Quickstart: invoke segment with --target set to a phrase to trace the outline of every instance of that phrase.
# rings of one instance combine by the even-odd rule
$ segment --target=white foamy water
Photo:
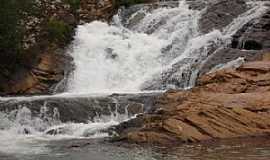
[[[240,58],[235,59],[224,64],[219,64],[211,69],[208,73],[212,73],[216,71],[230,68],[237,68],[241,66],[245,61],[246,60],[242,57],[238,57]]]
[[[171,88],[187,88],[192,87],[195,83],[198,71],[194,66],[195,63],[199,63],[206,58],[210,48],[224,46],[230,43],[231,36],[244,25],[251,20],[263,14],[268,9],[264,5],[265,2],[249,2],[251,9],[234,20],[232,23],[222,30],[216,30],[204,35],[200,34],[198,28],[198,21],[202,12],[189,9],[185,1],[179,1],[179,7],[173,8],[165,8],[165,7],[149,10],[143,8],[129,17],[128,22],[134,21],[138,15],[144,16],[128,29],[121,24],[121,17],[115,16],[113,25],[109,25],[105,23],[97,21],[84,25],[78,26],[73,46],[69,54],[74,58],[75,70],[69,82],[68,88],[68,92],[73,93],[103,93],[126,92],[139,92],[145,89],[156,90],[165,90]]]
[[[79,27],[76,37],[74,49],[72,54],[76,67],[70,88],[71,92],[97,92],[120,91],[118,90],[127,91],[138,91],[138,86],[135,82],[146,75],[152,73],[152,69],[160,66],[158,59],[159,53],[165,42],[155,37],[147,35],[143,33],[134,33],[126,32],[114,26],[110,26],[104,23],[96,21]]]
[[[237,18],[229,25],[222,30],[215,30],[207,34],[200,34],[197,24],[201,14],[199,11],[190,10],[183,0],[181,1],[178,8],[158,8],[151,11],[141,10],[139,12],[144,13],[144,17],[131,27],[126,29],[121,23],[121,17],[115,17],[114,25],[110,25],[102,22],[97,21],[84,25],[78,26],[77,31],[70,54],[74,58],[75,70],[69,81],[67,93],[50,96],[12,97],[0,97],[0,101],[25,101],[40,100],[48,98],[56,98],[85,97],[104,96],[113,93],[135,93],[148,92],[143,89],[156,83],[158,86],[165,85],[161,88],[151,88],[154,90],[165,90],[169,88],[175,88],[179,87],[169,82],[163,83],[163,73],[171,73],[170,77],[166,77],[167,79],[181,83],[183,88],[188,88],[193,86],[197,77],[198,70],[191,65],[195,64],[204,60],[209,50],[213,46],[222,47],[230,43],[232,35],[244,25],[251,20],[260,16],[267,11],[264,2],[250,2],[251,9]],[[44,142],[44,141],[79,138],[94,138],[108,136],[104,130],[111,126],[119,123],[130,118],[127,114],[121,115],[114,113],[108,117],[98,117],[92,122],[86,124],[80,123],[61,123],[56,109],[54,116],[45,118],[44,114],[34,117],[31,112],[26,106],[22,106],[19,110],[9,113],[0,112],[0,152],[8,153],[27,154],[38,154],[49,151]],[[46,107],[41,111],[42,114],[46,112]],[[234,61],[226,65],[234,65]],[[130,20],[136,16],[135,13]],[[52,133],[52,135],[45,134]]]
[[[56,141],[57,140],[70,139],[101,138],[109,136],[106,130],[110,127],[126,120],[130,119],[128,113],[122,114],[117,113],[117,111],[112,112],[110,116],[106,116],[96,117],[93,121],[86,123],[74,123],[70,122],[66,123],[62,123],[59,119],[60,115],[57,109],[54,109],[53,117],[46,114],[47,110],[46,106],[42,107],[38,116],[34,116],[28,108],[23,106],[18,109],[8,113],[0,112],[0,152],[10,154],[15,153],[19,155],[22,154],[39,154],[47,152],[50,152],[50,149],[46,147],[47,142],[52,140]]]
[[[163,8],[157,9],[147,14],[145,18],[136,26],[134,26],[134,30],[130,30],[118,24],[118,26],[109,25],[98,21],[83,25],[78,27],[74,42],[73,49],[70,53],[74,59],[75,66],[76,68],[69,86],[69,92],[111,92],[131,92],[129,91],[137,92],[141,90],[141,85],[147,80],[151,79],[154,74],[161,71],[165,64],[169,64],[185,47],[189,38],[196,35],[196,31],[198,15],[197,11],[189,10],[187,5],[182,2],[178,8]],[[166,54],[161,51],[168,46],[171,45],[170,53]],[[160,22],[165,21],[167,23],[158,27],[156,23]],[[150,34],[145,34],[150,30],[154,29],[154,32]]]

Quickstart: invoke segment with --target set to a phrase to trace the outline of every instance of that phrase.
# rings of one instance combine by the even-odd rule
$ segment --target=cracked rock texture
[[[260,57],[260,60],[246,63],[235,69],[226,69],[222,70],[202,76],[198,81],[198,86],[190,90],[182,91],[172,90],[159,97],[156,102],[156,108],[146,114],[139,116],[131,121],[129,126],[128,121],[114,129],[120,134],[118,138],[126,140],[130,142],[143,143],[149,143],[167,145],[186,142],[196,142],[214,139],[229,138],[264,135],[269,135],[270,131],[270,64],[269,57],[270,53]]]

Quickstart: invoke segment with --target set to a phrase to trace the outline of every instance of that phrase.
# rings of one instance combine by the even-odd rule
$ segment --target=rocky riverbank
[[[166,145],[170,144],[186,142],[195,142],[214,139],[231,138],[250,136],[269,135],[270,131],[270,98],[270,68],[269,53],[261,57],[259,61],[248,62],[235,69],[226,69],[207,74],[201,77],[198,81],[198,86],[192,89],[185,91],[181,91],[173,90],[169,91],[157,99],[156,104],[156,109],[133,120],[124,123],[116,128],[119,134],[118,138],[126,140],[130,142],[158,144]]]
[[[20,1],[10,2],[6,4],[6,8],[1,10],[6,19],[3,18],[3,26],[1,29],[1,37],[5,38],[0,41],[6,41],[6,44],[1,42],[0,67],[0,95],[44,94],[52,94],[57,83],[59,83],[72,69],[72,58],[65,54],[65,51],[72,40],[75,33],[75,27],[79,24],[90,22],[94,20],[98,20],[109,21],[115,12],[117,7],[112,0],[99,1],[95,0],[41,0],[37,1],[21,2]],[[14,34],[9,36],[5,34],[11,34],[4,31],[12,21],[13,22]],[[15,38],[9,38],[12,36]],[[16,50],[11,48],[17,48]]]
[[[173,66],[171,71],[166,71],[158,76],[156,83],[151,81],[151,86],[144,88],[149,90],[162,89],[162,84],[178,87],[186,87],[182,82],[189,82],[193,71],[198,71],[199,78],[195,87],[189,90],[171,90],[156,99],[155,105],[144,114],[111,129],[116,137],[130,142],[168,144],[186,142],[194,142],[219,138],[227,138],[268,134],[270,130],[270,123],[269,119],[270,113],[269,99],[270,93],[270,63],[269,59],[270,39],[270,18],[269,3],[254,9],[268,8],[250,17],[243,14],[253,7],[243,0],[190,1],[186,0],[190,8],[203,11],[198,20],[198,34],[203,35],[216,30],[222,35],[231,36],[231,43],[206,45],[207,53],[197,59],[187,58]],[[122,2],[110,0],[83,0],[79,1],[73,0],[55,0],[51,1],[42,0],[35,1],[34,8],[38,9],[35,14],[26,10],[22,10],[24,15],[17,23],[24,28],[20,54],[1,54],[7,51],[1,48],[0,63],[0,95],[54,94],[56,86],[72,69],[72,58],[64,54],[73,37],[77,25],[97,20],[109,21]],[[96,110],[90,111],[88,106],[84,106],[80,102],[89,104],[92,100],[78,99],[59,103],[54,100],[47,102],[37,100],[38,108],[33,107],[37,114],[44,104],[48,105],[52,112],[57,105],[60,112],[66,112],[66,105],[70,110],[61,121],[71,121],[86,122],[89,117],[97,116]],[[236,26],[236,31],[226,35],[226,27],[234,22],[236,18],[243,23]],[[233,68],[218,70],[217,69],[238,58],[242,64]],[[183,72],[177,78],[173,77],[185,63],[191,63],[189,71]],[[2,103],[2,109],[18,107],[19,103],[13,104]],[[135,3],[154,2],[150,0],[144,1],[130,1],[130,5],[125,1],[123,5],[128,6]],[[136,18],[131,12],[125,17],[128,22],[133,22],[128,16],[132,16],[135,24]],[[164,4],[165,7],[176,7],[178,2],[171,5]],[[138,113],[142,112],[141,106],[136,104]],[[116,104],[111,100],[101,100],[107,103]],[[149,10],[160,6],[156,2]],[[161,24],[153,25],[153,31]],[[78,104],[82,108],[78,109],[73,103]],[[59,84],[65,86],[65,81]],[[28,101],[21,104],[28,105]],[[112,54],[112,58],[116,56]]]

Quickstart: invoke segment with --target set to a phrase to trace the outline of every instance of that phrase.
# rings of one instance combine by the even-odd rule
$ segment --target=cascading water
[[[56,107],[51,115],[48,110],[45,104],[44,106],[40,108],[40,114],[34,116],[30,109],[25,106],[22,106],[18,109],[13,111],[9,113],[0,112],[0,139],[1,143],[0,148],[0,152],[8,153],[27,154],[39,154],[43,152],[47,152],[48,148],[44,145],[39,145],[40,142],[43,143],[49,140],[75,139],[82,138],[100,138],[109,136],[105,129],[131,118],[127,110],[124,114],[118,113],[117,108],[115,110],[111,110],[111,115],[104,115],[96,116],[92,122],[86,123],[71,123],[73,122],[62,123],[60,120],[60,115]],[[28,148],[35,148],[33,150]]]
[[[115,25],[109,25],[98,21],[83,25],[78,27],[73,46],[73,50],[69,53],[73,56],[76,69],[69,85],[69,92],[97,93],[106,92],[137,92],[142,90],[143,85],[147,80],[151,80],[154,74],[162,72],[163,68],[171,63],[174,59],[182,54],[187,46],[189,39],[198,35],[197,22],[199,18],[199,12],[188,9],[188,6],[183,2],[176,8],[159,8],[147,13],[143,8],[135,14],[145,12],[145,17],[130,29],[126,28],[120,23],[119,17],[115,16],[114,21]]]
[[[194,86],[200,64],[208,55],[210,49],[221,47],[229,44],[231,36],[240,28],[252,19],[261,15],[267,9],[263,5],[264,2],[251,2],[251,9],[239,17],[228,26],[222,30],[215,30],[206,34],[200,34],[198,24],[201,15],[204,11],[191,10],[184,1],[180,1],[179,6],[175,8],[163,7],[155,9],[150,7],[144,6],[128,17],[121,16],[121,12],[114,17],[113,26],[108,24],[96,21],[89,24],[82,25],[78,27],[72,51],[70,53],[74,59],[74,63],[76,68],[68,85],[68,92],[75,93],[104,93],[127,92],[139,92],[147,90],[165,90],[171,88],[189,88]]]
[[[201,34],[198,26],[198,22],[202,14],[205,10],[198,11],[189,9],[188,5],[184,1],[180,1],[178,7],[153,7],[145,5],[128,17],[124,17],[122,12],[115,16],[111,25],[97,21],[91,23],[78,26],[76,35],[69,54],[74,58],[75,70],[69,80],[66,94],[52,96],[18,97],[0,98],[0,101],[7,101],[13,103],[13,101],[33,101],[43,99],[45,102],[38,116],[33,116],[31,111],[27,107],[29,106],[23,106],[13,112],[9,113],[0,112],[0,139],[1,143],[0,148],[0,152],[13,153],[17,152],[25,153],[29,152],[28,147],[34,146],[40,141],[51,139],[91,137],[108,136],[103,131],[109,127],[130,118],[128,114],[119,115],[117,110],[111,111],[111,116],[103,116],[95,117],[90,123],[63,123],[58,119],[61,116],[56,108],[50,116],[47,115],[46,104],[46,98],[55,99],[81,97],[76,95],[95,93],[121,93],[163,90],[171,88],[188,88],[194,85],[200,66],[208,55],[209,49],[223,47],[229,44],[233,34],[249,21],[261,15],[266,11],[265,2],[250,2],[251,9],[237,18],[229,25],[222,30],[215,30],[206,34]],[[38,153],[43,146],[29,151]],[[234,63],[224,65],[234,65]],[[221,65],[216,68],[222,68]]]

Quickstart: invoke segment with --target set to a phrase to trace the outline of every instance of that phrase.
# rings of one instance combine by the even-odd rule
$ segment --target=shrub
[[[71,37],[71,33],[70,35],[71,30],[72,30],[70,26],[64,22],[60,20],[58,20],[52,18],[48,21],[47,25],[47,28],[49,39],[52,42],[64,42],[70,39]]]
[[[25,17],[25,13],[30,14],[34,14],[34,12],[38,10],[37,9],[34,4],[34,0],[0,0],[1,7],[0,8],[0,55],[1,63],[0,65],[3,65],[12,66],[12,63],[17,63],[18,54],[23,51],[22,50],[22,43],[24,31],[24,26],[21,25],[21,20]]]
[[[64,0],[65,3],[69,4],[72,10],[75,11],[79,9],[80,7],[80,0]]]
[[[19,42],[21,38],[21,37],[18,24],[19,18],[18,8],[16,6],[16,1],[6,1],[6,3],[1,4],[4,5],[0,7],[0,21],[1,19],[0,28],[0,46],[1,54],[3,53],[12,52],[16,51],[19,47],[20,46]]]

